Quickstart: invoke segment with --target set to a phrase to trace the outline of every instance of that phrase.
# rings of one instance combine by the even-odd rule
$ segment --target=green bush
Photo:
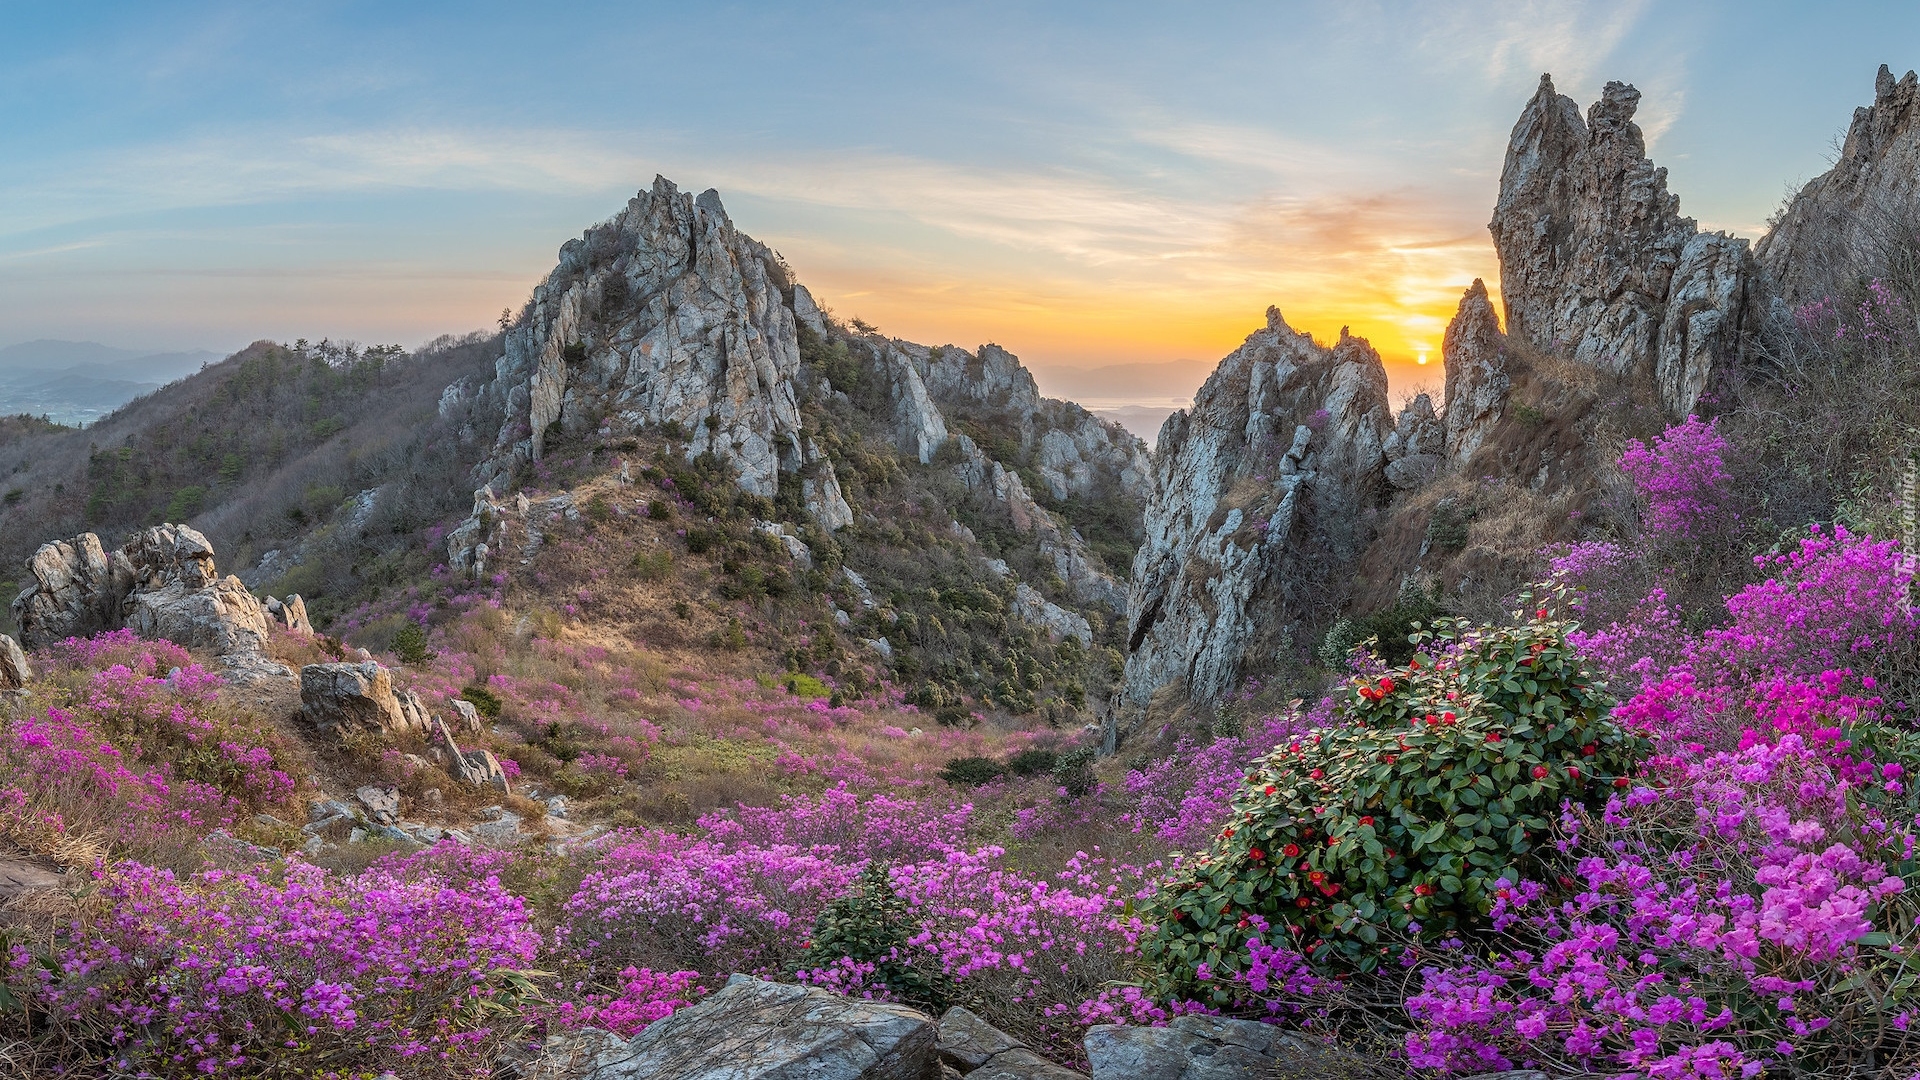
[[[842,958],[875,965],[874,978],[883,983],[900,1000],[938,1013],[946,1008],[953,986],[939,965],[911,940],[917,929],[906,902],[891,887],[886,863],[876,860],[869,863],[847,894],[830,902],[818,917],[798,971],[826,969]]]
[[[642,580],[652,582],[664,580],[671,574],[673,560],[671,552],[663,548],[638,552],[631,561],[631,566]]]
[[[1054,751],[1036,748],[1031,748],[1017,753],[1008,762],[1007,767],[1015,776],[1027,777],[1051,772],[1057,764],[1059,757]]]
[[[401,661],[408,664],[421,664],[431,659],[434,654],[428,647],[426,631],[416,623],[409,621],[395,632],[391,642],[391,648]]]
[[[979,756],[969,756],[950,759],[937,774],[951,784],[959,786],[977,786],[1000,779],[1004,773],[1003,765],[992,759]]]
[[[1055,781],[1064,789],[1068,797],[1074,799],[1082,798],[1092,793],[1098,781],[1092,768],[1096,753],[1092,747],[1083,747],[1058,756],[1052,770]]]
[[[1482,927],[1501,881],[1540,876],[1544,856],[1534,846],[1551,832],[1563,801],[1599,806],[1649,752],[1648,743],[1611,721],[1607,693],[1564,639],[1570,624],[1540,618],[1521,626],[1466,632],[1460,623],[1446,627],[1447,640],[1417,635],[1424,652],[1384,676],[1351,682],[1338,709],[1344,724],[1301,736],[1258,761],[1233,801],[1231,815],[1207,852],[1186,863],[1143,908],[1142,954],[1159,969],[1158,991],[1232,1005],[1240,990],[1230,978],[1244,966],[1255,915],[1286,933],[1318,966],[1373,969],[1386,954],[1389,936],[1442,937]],[[1215,975],[1204,985],[1194,974],[1203,961]]]
[[[831,697],[833,692],[831,687],[817,677],[802,673],[788,675],[784,683],[786,689],[795,696],[809,700],[819,700]]]
[[[655,499],[649,501],[647,508],[647,516],[653,520],[667,520],[671,518],[671,509],[663,500]]]
[[[689,529],[685,538],[688,550],[691,554],[705,554],[720,542],[721,538],[714,531],[703,529]]]
[[[1324,666],[1339,671],[1348,670],[1348,661],[1354,649],[1372,643],[1369,650],[1390,664],[1405,664],[1415,652],[1411,636],[1441,615],[1438,584],[1428,592],[1416,586],[1404,589],[1392,607],[1357,619],[1344,617],[1336,621],[1323,638],[1318,657]]]
[[[460,691],[459,697],[471,703],[480,715],[490,720],[498,720],[502,711],[502,702],[499,697],[483,686],[471,684]]]

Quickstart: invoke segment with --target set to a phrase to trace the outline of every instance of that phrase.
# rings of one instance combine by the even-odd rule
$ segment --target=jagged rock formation
[[[770,497],[777,493],[781,472],[801,475],[811,486],[808,507],[823,524],[851,521],[833,469],[803,433],[793,385],[800,366],[794,304],[803,291],[776,253],[736,230],[713,190],[692,198],[658,177],[650,191],[636,196],[621,214],[561,248],[559,261],[507,337],[495,379],[480,393],[502,399],[506,417],[483,473],[490,480],[543,455],[549,430],[622,432],[672,424],[686,435],[688,455],[711,451],[736,467],[743,490]]]
[[[1506,155],[1498,201],[1490,226],[1501,263],[1508,333],[1612,373],[1646,372],[1656,383],[1664,406],[1676,416],[1691,410],[1715,368],[1738,355],[1752,267],[1746,241],[1720,233],[1700,233],[1666,188],[1666,173],[1645,157],[1644,139],[1632,120],[1640,95],[1632,86],[1610,82],[1583,122],[1574,101],[1557,93],[1545,75],[1513,131]]]
[[[1483,281],[1475,278],[1444,335],[1442,351],[1445,373],[1445,446],[1448,457],[1466,463],[1487,440],[1504,411],[1511,384],[1506,343]]]
[[[263,603],[264,610],[270,619],[287,629],[312,634],[313,628],[303,598],[298,594],[290,594],[284,602],[269,595]]]
[[[1376,501],[1384,481],[1385,445],[1395,426],[1387,402],[1387,378],[1380,357],[1365,341],[1345,335],[1330,348],[1287,326],[1277,309],[1268,309],[1268,325],[1222,362],[1198,394],[1191,410],[1173,414],[1163,428],[1154,454],[1155,490],[1146,513],[1147,540],[1136,558],[1128,609],[1130,634],[1123,694],[1129,704],[1143,707],[1159,687],[1180,683],[1191,698],[1211,703],[1238,689],[1247,672],[1267,662],[1287,635],[1309,630],[1338,608],[1342,570],[1357,556],[1369,537],[1365,510]]]
[[[61,640],[127,627],[142,635],[215,652],[227,677],[242,683],[265,677],[291,677],[292,671],[267,657],[268,613],[236,577],[217,575],[212,546],[202,534],[186,526],[166,524],[138,532],[119,550],[108,555],[94,533],[43,545],[25,564],[34,581],[15,599],[12,609],[27,647],[42,648]]]
[[[302,716],[320,732],[339,735],[354,731],[427,734],[433,727],[433,719],[424,702],[410,690],[394,690],[390,670],[371,660],[354,663],[307,664],[300,671]]]
[[[932,348],[837,324],[827,318],[777,254],[736,230],[712,190],[692,199],[662,177],[619,215],[570,242],[505,340],[505,353],[490,384],[449,386],[439,408],[450,419],[486,404],[505,415],[468,519],[446,537],[449,565],[476,577],[508,555],[524,561],[540,546],[542,521],[571,506],[527,506],[524,496],[504,499],[516,468],[542,458],[551,432],[582,433],[613,439],[644,431],[669,434],[690,458],[710,452],[733,466],[742,490],[771,498],[796,481],[806,510],[818,525],[835,531],[855,522],[813,407],[848,395],[802,358],[805,349],[830,343],[859,353],[862,403],[900,454],[922,465],[951,464],[972,494],[1001,509],[1016,533],[1029,538],[1077,602],[1124,611],[1126,591],[1071,527],[1039,503],[1027,484],[1039,483],[1053,500],[1144,500],[1149,467],[1141,440],[1070,403],[1045,399],[1016,357],[997,346]]]
[[[1831,294],[1863,256],[1874,262],[1910,249],[1912,224],[1920,217],[1920,76],[1911,70],[1898,81],[1884,64],[1876,75],[1874,104],[1856,109],[1839,157],[1832,169],[1808,183],[1795,195],[1771,231],[1756,244],[1755,257],[1780,297],[1793,304]],[[1899,235],[1903,223],[1908,234],[1903,241]]]
[[[1396,419],[1394,428],[1385,441],[1383,451],[1387,459],[1384,476],[1395,488],[1406,490],[1419,487],[1432,477],[1444,463],[1446,450],[1445,429],[1436,414],[1430,396],[1421,392],[1407,404]]]

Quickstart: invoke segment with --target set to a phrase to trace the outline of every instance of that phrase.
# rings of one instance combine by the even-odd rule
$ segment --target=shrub
[[[641,579],[647,581],[660,581],[666,579],[671,573],[673,560],[671,552],[664,549],[641,551],[634,556],[631,565]]]
[[[1060,756],[1054,751],[1037,748],[1029,748],[1014,755],[1007,763],[1008,770],[1016,776],[1025,777],[1049,773],[1055,768]]]
[[[482,716],[490,720],[497,720],[501,715],[503,703],[500,698],[484,686],[470,685],[461,690],[459,696],[473,705]]]
[[[721,538],[713,531],[704,529],[689,529],[685,538],[688,550],[691,554],[705,554],[720,542]]]
[[[817,917],[804,956],[795,973],[800,979],[846,991],[858,989],[873,991],[938,1012],[945,1008],[952,990],[951,981],[924,948],[911,944],[918,928],[907,905],[891,885],[887,863],[877,860],[870,862],[846,894],[828,903]]]
[[[1551,829],[1564,801],[1597,806],[1647,753],[1646,743],[1607,717],[1609,699],[1565,640],[1568,624],[1547,620],[1544,609],[1525,625],[1463,633],[1437,641],[1423,633],[1419,643],[1435,648],[1377,679],[1355,680],[1338,706],[1346,725],[1316,730],[1275,749],[1248,774],[1212,846],[1168,879],[1146,909],[1142,951],[1161,968],[1161,991],[1234,1004],[1243,989],[1211,975],[1240,973],[1246,960],[1245,944],[1270,924],[1284,926],[1314,963],[1372,970],[1386,951],[1385,934],[1436,937],[1475,930],[1485,924],[1501,880],[1512,882],[1539,860],[1534,844]]]
[[[1002,765],[992,759],[979,756],[968,756],[949,759],[937,775],[951,784],[965,786],[976,786],[1000,779],[1004,773]]]
[[[408,621],[394,634],[391,644],[392,649],[402,662],[415,665],[424,663],[431,659],[433,655],[427,644],[426,631],[416,623]]]
[[[667,520],[671,518],[671,511],[669,507],[663,500],[653,499],[648,502],[647,511],[648,517],[653,520]]]
[[[1090,747],[1083,747],[1059,756],[1052,768],[1054,778],[1069,798],[1078,799],[1091,794],[1097,782],[1092,768],[1096,752]]]
[[[819,678],[803,673],[795,673],[788,676],[784,684],[785,688],[794,695],[808,700],[822,700],[832,696],[832,688]]]

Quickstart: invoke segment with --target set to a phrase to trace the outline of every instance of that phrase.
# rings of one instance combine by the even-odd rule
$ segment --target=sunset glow
[[[209,4],[174,13],[121,3],[81,19],[46,8],[22,14],[0,45],[0,94],[14,123],[0,131],[0,341],[80,337],[136,347],[233,349],[262,337],[418,342],[491,324],[552,268],[557,248],[663,174],[691,191],[718,188],[738,227],[780,250],[827,306],[915,341],[1005,345],[1040,372],[1164,360],[1217,360],[1261,325],[1268,305],[1325,341],[1347,326],[1386,357],[1398,393],[1439,385],[1440,340],[1461,293],[1476,276],[1497,290],[1498,270],[1487,232],[1508,131],[1543,70],[1579,102],[1592,101],[1607,78],[1634,80],[1645,95],[1638,118],[1684,209],[1705,226],[1756,236],[1784,186],[1826,168],[1820,151],[1863,93],[1881,47],[1826,19],[1768,37],[1730,6],[1667,11],[1635,2],[1610,4],[1218,7],[1201,14],[1142,5],[905,11],[854,4],[821,9],[573,6],[563,13],[499,6],[267,15]],[[1861,80],[1732,79],[1727,56],[1763,66],[1770,51],[1792,50],[1808,72],[1861,71]],[[1729,42],[1711,55],[1685,51],[1687,40]]]

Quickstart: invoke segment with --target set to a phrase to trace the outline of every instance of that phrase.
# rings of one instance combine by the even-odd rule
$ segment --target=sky
[[[737,226],[780,251],[827,308],[921,343],[1000,343],[1023,357],[1047,386],[1051,370],[1222,357],[1262,324],[1268,304],[1324,340],[1347,326],[1379,347],[1400,392],[1438,383],[1440,337],[1461,293],[1476,276],[1497,287],[1498,265],[1486,230],[1508,133],[1543,71],[1584,108],[1612,78],[1643,91],[1639,120],[1685,211],[1708,227],[1756,238],[1787,191],[1826,169],[1854,108],[1870,101],[1876,66],[1920,67],[1920,5],[1910,3],[1371,3],[646,3],[32,3],[0,2],[0,344],[49,336],[142,349],[235,349],[257,338],[416,343],[489,325],[552,268],[558,247],[664,173],[687,190],[718,188]]]

